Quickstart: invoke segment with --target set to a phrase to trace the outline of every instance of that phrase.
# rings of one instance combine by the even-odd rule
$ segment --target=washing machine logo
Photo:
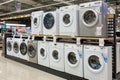
[[[104,61],[107,63],[108,61],[108,56],[105,56],[102,52],[101,54],[102,56]]]
[[[78,50],[79,57],[82,58],[83,57],[83,53]]]

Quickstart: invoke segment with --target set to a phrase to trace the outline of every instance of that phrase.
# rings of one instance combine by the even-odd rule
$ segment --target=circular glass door
[[[65,26],[69,26],[72,22],[72,16],[68,13],[67,13],[63,15],[63,22]]]
[[[18,53],[19,51],[19,46],[17,42],[16,41],[13,45],[13,49],[15,53]]]
[[[55,61],[59,61],[60,57],[59,59],[60,55],[59,57],[59,52],[56,50],[55,49],[52,53],[53,60]]]
[[[98,20],[98,16],[96,12],[93,10],[86,10],[83,15],[83,20],[84,24],[88,27],[92,27],[96,24]]]
[[[46,57],[46,53],[44,48],[41,48],[40,50],[40,54],[41,58],[45,58]]]
[[[35,17],[33,20],[33,25],[34,23],[35,27],[37,27],[38,21],[39,20]]]
[[[26,55],[27,53],[27,47],[26,43],[22,42],[20,46],[20,51],[22,55]]]
[[[8,51],[11,51],[12,49],[12,45],[10,41],[7,42],[7,47]]]
[[[51,29],[53,26],[55,22],[55,21],[54,17],[52,13],[49,13],[45,15],[43,21],[44,27],[47,29]]]
[[[36,55],[36,50],[33,45],[29,45],[28,48],[28,53],[29,57],[34,58]]]

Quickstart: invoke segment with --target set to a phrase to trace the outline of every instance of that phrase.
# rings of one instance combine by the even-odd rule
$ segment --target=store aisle
[[[51,74],[49,74],[47,73],[34,68],[27,66],[17,62],[7,59],[1,56],[0,57],[0,80],[65,80],[65,79],[55,76]]]

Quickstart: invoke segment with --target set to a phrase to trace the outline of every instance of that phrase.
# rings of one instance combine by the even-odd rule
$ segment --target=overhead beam
[[[11,0],[1,3],[0,2],[0,6],[6,4],[13,2],[15,0]]]

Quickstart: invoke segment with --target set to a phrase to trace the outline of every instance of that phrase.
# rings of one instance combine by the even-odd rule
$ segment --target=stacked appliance
[[[43,11],[35,11],[37,12],[32,12],[31,16],[32,16],[31,26],[33,27],[31,27],[32,33],[33,34],[42,34],[43,32],[42,19],[43,21]]]
[[[112,80],[112,47],[110,46],[101,47],[97,46],[89,45],[84,45],[84,78],[91,80]]]
[[[38,51],[37,53],[38,49],[37,51],[38,46],[37,48],[38,41],[32,40],[28,40],[28,44],[27,42],[28,46],[28,60],[29,62],[38,63]]]
[[[7,46],[6,47],[7,51],[7,55],[13,56],[13,39],[11,38],[7,38]]]
[[[117,45],[116,53],[117,53],[116,59],[117,63],[116,70],[117,68],[117,73],[119,73],[120,71],[120,42],[118,42]]]
[[[28,60],[27,47],[27,45],[28,39],[20,38],[20,56],[19,56],[21,59]]]

